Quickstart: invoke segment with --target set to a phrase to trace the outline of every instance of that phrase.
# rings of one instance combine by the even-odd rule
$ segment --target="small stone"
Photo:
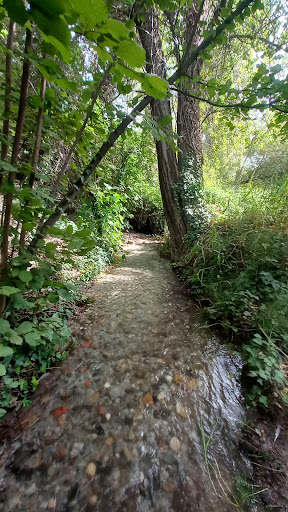
[[[75,442],[77,443],[74,443],[72,448],[71,455],[73,458],[78,456],[82,451],[84,447],[84,443],[79,442]]]
[[[178,384],[183,383],[184,383],[185,379],[185,376],[181,374],[176,374],[174,377],[174,382]]]
[[[106,382],[104,386],[105,389],[106,387],[106,389],[110,388],[111,384],[108,382]]]
[[[128,450],[128,445],[127,447],[126,443],[123,443],[123,452],[125,457],[128,462],[131,462],[132,458],[132,456],[129,449]]]
[[[175,451],[179,451],[181,447],[181,444],[178,438],[174,436],[174,437],[171,438],[169,442],[169,447],[170,445],[171,450]]]
[[[95,463],[91,462],[87,465],[86,470],[87,477],[88,476],[92,478],[95,476],[96,472],[96,467]]]
[[[146,370],[142,368],[138,368],[135,372],[135,375],[137,379],[142,379],[144,378],[146,374]]]
[[[122,392],[121,388],[115,388],[117,387],[113,388],[109,391],[110,395],[113,399],[117,399],[118,398],[121,396]]]
[[[57,447],[53,454],[53,458],[58,461],[59,461],[66,457],[67,453],[67,452],[66,448],[62,447]]]
[[[151,394],[148,393],[142,397],[142,403],[143,401],[144,405],[146,405],[150,407],[154,406],[153,405],[153,398]]]
[[[175,486],[174,485],[172,482],[166,482],[164,485],[164,487],[165,491],[169,493],[173,493],[174,491]]]
[[[109,413],[108,412],[105,416],[108,421],[111,419],[111,414]]]
[[[172,383],[173,379],[174,378],[170,375],[167,375],[165,378],[168,383]]]
[[[198,386],[198,384],[197,379],[193,378],[191,379],[186,382],[185,381],[184,387],[189,390],[192,391],[196,390]]]
[[[187,409],[180,403],[182,402],[177,402],[176,405],[176,410],[177,414],[184,418],[184,419],[188,419],[189,417],[189,413]]]
[[[31,496],[36,493],[37,487],[35,483],[34,482],[31,486],[26,489],[25,493],[27,496]]]
[[[50,510],[54,510],[56,507],[56,500],[55,498],[51,498],[48,503],[48,509]]]
[[[157,397],[159,401],[163,400],[167,397],[166,396],[165,392],[161,391],[158,395]]]
[[[92,495],[94,496],[91,496],[89,500],[89,504],[92,505],[96,504],[96,503],[98,499],[97,495]]]

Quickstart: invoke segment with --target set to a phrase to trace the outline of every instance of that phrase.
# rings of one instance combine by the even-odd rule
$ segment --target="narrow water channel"
[[[213,333],[205,328],[201,314],[171,269],[169,262],[159,257],[158,246],[148,237],[141,237],[126,246],[129,254],[121,267],[113,268],[93,286],[90,294],[95,300],[89,311],[75,323],[78,346],[60,368],[43,380],[28,411],[24,412],[1,450],[0,482],[2,493],[0,509],[4,511],[51,510],[62,512],[171,512],[227,512],[250,509],[236,507],[235,481],[239,475],[248,475],[247,463],[238,448],[238,438],[244,414],[238,378],[240,360],[230,355]],[[250,510],[263,510],[255,504]]]

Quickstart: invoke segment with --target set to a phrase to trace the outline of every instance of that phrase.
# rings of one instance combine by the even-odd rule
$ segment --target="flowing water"
[[[4,511],[51,510],[62,512],[96,511],[103,512],[193,512],[226,512],[240,509],[235,506],[234,482],[238,474],[247,474],[247,464],[237,448],[243,413],[238,377],[240,360],[230,355],[211,331],[203,328],[203,317],[171,269],[169,262],[160,258],[157,245],[149,237],[136,238],[125,247],[130,253],[121,267],[113,268],[93,286],[89,293],[96,301],[85,315],[74,322],[78,345],[62,366],[43,380],[28,411],[23,413],[1,451],[0,487],[2,491],[0,509]]]

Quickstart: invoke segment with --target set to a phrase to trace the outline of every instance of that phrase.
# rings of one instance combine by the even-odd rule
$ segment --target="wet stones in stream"
[[[75,318],[71,323],[78,340],[77,347],[59,369],[43,380],[28,411],[19,413],[17,430],[7,438],[0,455],[1,510],[12,512],[51,510],[55,512],[191,512],[197,510],[204,512],[232,512],[215,491],[205,465],[199,425],[204,423],[207,436],[212,432],[215,437],[211,441],[212,457],[217,453],[217,464],[223,476],[231,486],[231,475],[245,466],[237,450],[237,421],[242,411],[235,397],[239,394],[237,381],[229,379],[230,366],[236,371],[229,357],[229,366],[219,342],[198,327],[203,322],[198,311],[183,292],[182,286],[172,272],[168,261],[160,259],[154,241],[144,237],[128,248],[131,252],[121,267],[113,269],[93,286],[89,292],[95,301],[79,323]]]

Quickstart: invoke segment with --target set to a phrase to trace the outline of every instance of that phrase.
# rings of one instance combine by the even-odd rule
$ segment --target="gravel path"
[[[213,334],[205,329],[199,312],[170,268],[170,263],[159,257],[157,244],[148,237],[139,237],[125,247],[130,253],[121,267],[113,268],[93,286],[91,294],[96,300],[82,317],[73,320],[78,344],[63,365],[42,379],[31,406],[19,414],[0,452],[0,509],[6,512],[12,511],[107,512],[234,511],[232,488],[235,476],[247,467],[237,448],[239,421],[242,411],[240,394],[236,376],[238,361],[230,357]],[[201,429],[209,446],[206,462]]]

